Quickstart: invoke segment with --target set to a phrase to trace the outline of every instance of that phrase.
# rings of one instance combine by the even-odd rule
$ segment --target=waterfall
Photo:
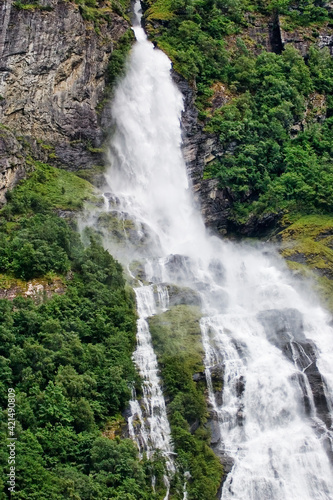
[[[182,97],[170,76],[171,63],[165,54],[152,46],[140,25],[140,3],[136,1],[134,29],[137,41],[129,58],[126,75],[116,89],[113,105],[114,131],[110,146],[106,193],[113,192],[114,205],[104,202],[107,207],[124,220],[134,221],[132,232],[116,255],[128,266],[134,261],[140,263],[144,278],[137,281],[135,290],[138,308],[138,343],[134,358],[142,377],[143,401],[138,401],[134,394],[131,405],[130,431],[141,451],[161,450],[167,458],[169,474],[174,470],[170,432],[160,381],[157,363],[146,318],[169,307],[167,294],[163,284],[170,283],[191,288],[201,295],[204,315],[201,325],[209,399],[219,439],[214,451],[232,457],[233,465],[222,488],[221,498],[225,500],[333,500],[332,454],[333,336],[329,315],[297,285],[283,263],[270,249],[229,243],[207,235],[201,216],[194,206],[181,149],[181,134],[180,121],[183,104]],[[215,391],[212,379],[214,371],[218,371],[224,379],[222,394]],[[188,495],[184,485],[184,499]]]

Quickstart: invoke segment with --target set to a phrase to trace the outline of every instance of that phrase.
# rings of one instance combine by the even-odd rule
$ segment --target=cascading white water
[[[129,420],[129,429],[131,437],[137,442],[140,451],[145,451],[150,459],[153,452],[159,449],[163,454],[166,461],[167,473],[164,478],[164,482],[167,489],[165,500],[167,500],[169,496],[170,483],[168,475],[173,474],[175,470],[174,464],[172,458],[173,453],[171,443],[170,429],[167,417],[165,403],[159,380],[157,359],[152,346],[150,333],[147,318],[152,316],[156,313],[153,286],[145,286],[135,289],[139,319],[137,323],[137,347],[133,357],[138,368],[143,381],[142,385],[144,413],[142,411],[141,406],[135,396],[130,402],[131,416]],[[136,417],[136,429],[132,423]],[[164,298],[163,292],[160,292]]]
[[[327,313],[314,301],[308,300],[296,287],[291,276],[278,258],[268,254],[266,249],[255,249],[223,242],[207,235],[200,215],[193,205],[182,154],[180,120],[183,100],[170,75],[170,62],[166,55],[149,44],[140,23],[140,2],[135,3],[137,19],[134,29],[137,40],[130,57],[126,75],[116,90],[113,107],[115,129],[110,148],[110,168],[108,174],[108,187],[119,199],[118,209],[124,212],[150,235],[149,249],[132,248],[130,258],[145,260],[146,281],[157,284],[166,282],[189,286],[201,293],[205,317],[201,322],[209,396],[221,437],[220,450],[231,456],[234,464],[223,486],[222,500],[333,500],[333,480],[330,452],[333,382],[333,333]],[[133,398],[130,431],[142,449],[151,450],[159,447],[168,457],[172,451],[169,427],[147,320],[156,310],[152,284],[136,289],[139,316],[138,327],[138,346],[134,357],[143,379],[144,407],[148,420],[141,414],[142,406]],[[219,367],[223,371],[224,385],[221,403],[214,392],[210,371]],[[163,310],[168,307],[165,291],[161,288],[157,290]],[[139,434],[133,423],[135,417],[138,422]]]

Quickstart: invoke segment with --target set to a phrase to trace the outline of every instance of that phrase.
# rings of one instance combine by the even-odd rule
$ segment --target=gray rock
[[[191,261],[189,257],[177,254],[173,255],[169,255],[167,260],[165,264],[169,276],[172,281],[176,283],[181,282],[181,283],[186,282],[190,282],[194,281],[195,277],[191,268]]]
[[[60,0],[42,0],[42,6],[48,6],[50,10],[35,9],[25,10],[16,8],[11,0],[4,0],[0,6],[0,107],[0,122],[14,131],[16,136],[24,136],[33,146],[33,158],[73,170],[84,169],[103,164],[103,156],[99,150],[105,136],[96,106],[103,100],[106,83],[106,71],[114,44],[129,27],[127,22],[113,11],[99,26],[100,34],[96,33],[93,23],[83,20],[79,7],[73,2],[64,2]],[[2,161],[1,166],[3,170],[9,169],[7,177],[0,185],[3,191],[17,182],[13,178],[12,155],[6,164]],[[46,146],[53,145],[52,154],[43,145],[37,144],[35,137]],[[107,119],[104,115],[103,126],[110,127],[110,114]],[[21,175],[16,164],[16,175]]]
[[[169,298],[169,303],[170,307],[180,305],[186,305],[201,306],[201,299],[197,292],[190,288],[186,287],[179,287],[175,285],[171,284],[162,284],[162,286],[166,286],[168,290]]]
[[[5,195],[7,190],[11,190],[18,182],[26,176],[25,154],[26,154],[24,147],[22,145],[8,129],[1,127],[0,130],[0,206],[2,206],[6,201]]]
[[[202,372],[197,373],[193,374],[192,379],[195,382],[205,381],[206,379],[205,374]]]
[[[258,314],[258,318],[264,327],[268,340],[282,351],[285,356],[301,371],[296,375],[295,380],[299,385],[302,391],[304,408],[306,413],[310,413],[310,396],[307,391],[306,385],[303,377],[306,376],[310,385],[318,417],[330,428],[332,423],[328,404],[325,393],[325,383],[318,369],[316,362],[316,348],[312,341],[306,338],[304,333],[302,317],[301,313],[294,309],[286,309],[282,310],[270,310],[264,311]]]

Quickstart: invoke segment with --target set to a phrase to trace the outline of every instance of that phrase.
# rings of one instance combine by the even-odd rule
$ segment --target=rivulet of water
[[[117,197],[117,208],[135,223],[139,243],[126,254],[126,247],[121,254],[127,263],[131,259],[141,262],[145,278],[135,290],[138,308],[138,343],[134,358],[142,377],[143,399],[140,403],[134,397],[131,404],[130,432],[142,451],[162,450],[166,457],[172,457],[172,444],[156,359],[146,318],[169,307],[165,282],[193,288],[201,296],[203,311],[201,325],[209,398],[220,440],[215,450],[232,458],[233,466],[224,483],[221,498],[225,500],[333,500],[332,448],[333,366],[333,334],[329,316],[316,301],[308,299],[298,288],[293,278],[272,250],[232,244],[207,235],[201,216],[194,206],[181,149],[181,127],[182,97],[170,75],[171,63],[165,54],[152,46],[140,25],[140,2],[135,3],[136,20],[134,28],[137,41],[130,55],[126,75],[118,85],[113,102],[114,132],[110,143],[108,185],[105,190]],[[215,392],[212,375],[217,369],[224,378],[222,395]],[[173,470],[172,458],[168,458],[169,472]]]

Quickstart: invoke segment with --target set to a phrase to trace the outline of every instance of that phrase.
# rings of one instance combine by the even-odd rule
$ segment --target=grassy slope
[[[311,280],[326,306],[333,312],[333,217],[329,216],[311,215],[298,218],[293,222],[289,221],[288,227],[279,233],[275,239],[279,240],[280,244],[280,253],[286,260],[289,267],[294,271]]]
[[[49,203],[53,209],[72,210],[78,210],[83,208],[84,202],[91,201],[96,201],[97,196],[96,191],[93,185],[87,181],[80,178],[68,171],[56,168],[40,162],[29,162],[33,169],[28,175],[27,180],[16,188],[16,197],[24,199],[29,193],[33,193],[41,199]]]

